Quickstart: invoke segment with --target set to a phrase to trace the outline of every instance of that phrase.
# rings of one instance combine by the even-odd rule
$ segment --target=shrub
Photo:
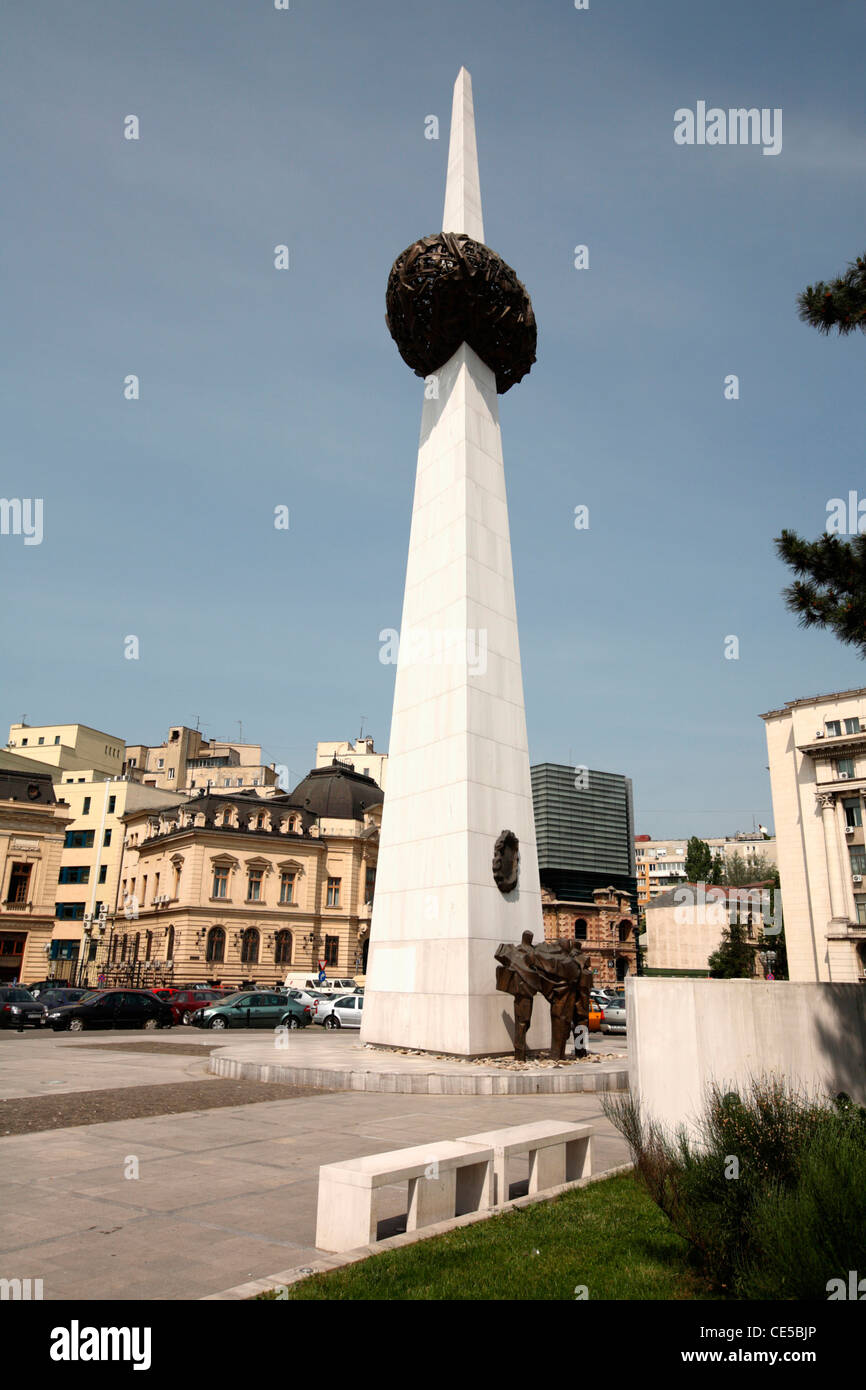
[[[756,1078],[742,1095],[713,1086],[708,1090],[705,1115],[694,1140],[682,1127],[672,1137],[641,1115],[639,1105],[630,1098],[608,1098],[604,1110],[629,1143],[639,1180],[689,1246],[716,1287],[748,1298],[825,1297],[827,1280],[857,1268],[856,1250],[866,1273],[866,1182],[860,1183],[856,1201],[849,1201],[851,1174],[866,1176],[866,1111],[840,1096],[832,1106],[796,1093],[775,1078]]]

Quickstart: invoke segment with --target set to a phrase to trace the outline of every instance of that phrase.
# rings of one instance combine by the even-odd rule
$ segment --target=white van
[[[334,979],[328,978],[320,984],[316,973],[312,972],[307,974],[288,974],[283,986],[288,990],[296,989],[306,992],[316,991],[320,993],[339,994],[354,993],[357,988],[354,979],[345,977]]]

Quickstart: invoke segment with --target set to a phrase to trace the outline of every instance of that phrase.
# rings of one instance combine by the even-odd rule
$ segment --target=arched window
[[[153,935],[152,931],[148,930],[145,936],[145,960],[150,961],[152,953]]]
[[[298,827],[298,821],[296,816],[290,816],[288,823],[288,827],[289,833],[297,833]]]
[[[618,930],[619,942],[624,943],[629,942],[632,932],[632,924],[626,920],[620,922]]]
[[[259,932],[253,928],[248,928],[243,932],[241,948],[241,961],[246,964],[254,964],[258,962],[259,956]]]
[[[214,963],[224,961],[225,955],[225,932],[222,928],[217,926],[210,929],[207,936],[206,961]]]
[[[582,918],[578,918],[575,922],[574,927],[575,940],[587,940],[587,924],[586,920]]]
[[[627,958],[623,957],[618,957],[616,961],[616,977],[618,982],[622,982],[629,973],[629,962]]]
[[[166,960],[173,960],[175,936],[175,927],[172,925],[168,928],[166,940]]]
[[[126,954],[127,950],[128,938],[124,936],[121,942],[121,948],[120,959],[122,964],[126,959]]]
[[[132,952],[131,953],[131,958],[134,963],[138,961],[141,937],[141,933],[137,932],[134,939]]]
[[[291,964],[292,960],[293,942],[292,933],[287,930],[281,930],[276,934],[275,945],[275,963],[280,964]]]

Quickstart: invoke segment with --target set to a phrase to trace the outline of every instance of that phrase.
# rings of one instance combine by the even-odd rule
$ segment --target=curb
[[[475,1212],[388,1238],[370,1245],[340,1254],[326,1254],[310,1265],[291,1268],[265,1278],[248,1282],[202,1298],[197,1301],[244,1301],[253,1299],[259,1294],[272,1291],[277,1287],[287,1287],[300,1282],[314,1274],[326,1273],[344,1266],[354,1264],[386,1251],[399,1249],[498,1216],[549,1201],[562,1194],[585,1187],[600,1181],[634,1171],[634,1164],[628,1163],[619,1165],[577,1181],[556,1186],[540,1194],[515,1199],[484,1212]]]
[[[628,1090],[628,1065],[602,1069],[603,1064],[591,1071],[549,1070],[534,1074],[512,1072],[455,1074],[432,1071],[428,1073],[407,1073],[364,1070],[357,1068],[331,1068],[251,1062],[212,1053],[208,1065],[211,1073],[226,1078],[288,1083],[326,1090],[454,1096],[556,1094],[592,1093]]]

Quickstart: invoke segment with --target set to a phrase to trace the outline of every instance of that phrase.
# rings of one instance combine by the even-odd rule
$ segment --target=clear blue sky
[[[473,76],[487,239],[528,285],[539,322],[538,365],[501,401],[531,759],[581,763],[633,777],[638,831],[662,835],[728,833],[771,815],[762,712],[795,697],[866,684],[863,662],[828,635],[801,632],[779,598],[786,576],[771,541],[786,524],[814,536],[825,527],[827,498],[866,488],[863,452],[864,337],[826,340],[796,319],[795,294],[866,250],[865,20],[861,1],[739,0],[709,7],[690,0],[594,0],[584,13],[567,0],[295,1],[282,13],[268,0],[80,0],[70,7],[8,0],[4,25],[5,497],[44,498],[44,543],[2,536],[2,721],[83,721],[133,741],[160,742],[171,723],[197,721],[210,736],[246,735],[300,779],[319,739],[356,736],[361,722],[386,747],[395,670],[379,663],[379,629],[399,626],[422,392],[384,329],[384,287],[392,260],[411,240],[440,228],[452,84],[461,63]],[[674,110],[696,105],[783,108],[783,152],[674,144]],[[273,270],[273,246],[291,246],[291,270]],[[125,374],[141,376],[141,400],[123,400]],[[740,376],[740,401],[723,400],[725,374]],[[290,506],[290,532],[273,529],[273,507]],[[140,141],[122,139],[125,115],[140,117]],[[590,506],[590,531],[574,531],[575,505]],[[575,244],[590,246],[590,270],[573,269]],[[125,635],[140,637],[141,660],[124,660]],[[440,141],[423,138],[426,115],[440,116]],[[726,635],[739,636],[740,660],[723,659]]]

